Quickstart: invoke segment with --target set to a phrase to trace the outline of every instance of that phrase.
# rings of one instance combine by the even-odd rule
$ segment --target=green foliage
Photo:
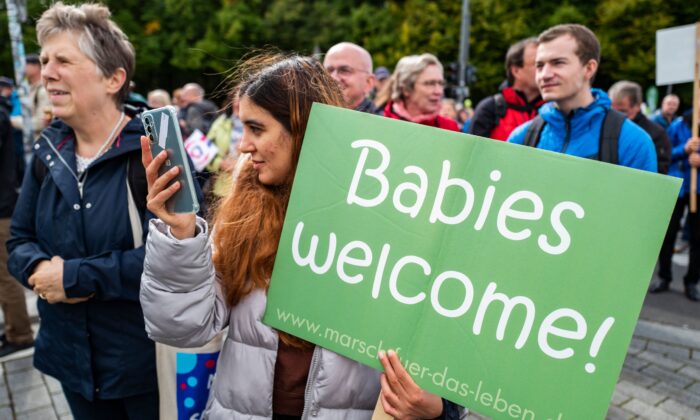
[[[402,0],[368,1],[338,0],[317,1],[301,0],[103,0],[111,9],[115,20],[129,36],[137,51],[137,73],[135,79],[141,91],[162,87],[170,89],[191,80],[201,81],[209,91],[218,84],[241,57],[252,50],[269,47],[306,54],[325,51],[336,42],[350,41],[363,45],[372,53],[375,64],[391,68],[403,55],[431,52],[447,63],[458,60],[460,32],[461,2],[454,0]],[[551,25],[567,22],[583,23],[596,32],[602,44],[602,64],[595,84],[605,88],[621,78],[639,81],[645,87],[653,84],[655,67],[655,31],[662,28],[692,23],[700,17],[700,3],[686,0],[477,0],[470,0],[470,63],[478,67],[478,81],[470,88],[475,100],[492,93],[504,78],[503,59],[508,46],[519,39],[536,35]],[[46,0],[28,0],[30,20],[22,27],[27,52],[37,51],[34,27],[37,19],[50,3]],[[8,42],[3,42],[7,47],[0,50],[0,74],[12,74],[12,57]],[[5,3],[0,3],[0,39],[8,40]]]

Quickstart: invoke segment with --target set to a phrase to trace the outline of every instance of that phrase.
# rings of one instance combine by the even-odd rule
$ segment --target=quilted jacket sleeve
[[[197,218],[197,234],[194,238],[179,240],[172,236],[167,225],[159,219],[153,219],[149,226],[140,297],[145,319],[146,330],[150,338],[158,342],[178,347],[196,347],[201,346],[212,340],[228,323],[230,310],[225,300],[213,266],[211,242],[208,237],[207,224],[203,219]]]

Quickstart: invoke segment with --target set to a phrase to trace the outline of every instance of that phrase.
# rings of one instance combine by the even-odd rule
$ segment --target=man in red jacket
[[[475,111],[470,128],[470,134],[504,141],[516,127],[532,119],[537,115],[537,111],[543,103],[535,79],[535,57],[537,49],[537,43],[536,38],[527,38],[512,45],[507,52],[505,66],[507,77],[508,85],[498,93],[482,100],[478,105]]]

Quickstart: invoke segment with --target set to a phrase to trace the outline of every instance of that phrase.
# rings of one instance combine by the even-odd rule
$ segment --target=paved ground
[[[0,360],[0,374],[3,378],[0,382],[0,420],[63,420],[72,419],[69,408],[62,392],[59,382],[33,368],[32,364],[33,349],[29,349],[14,354]],[[36,309],[36,296],[30,292],[26,292],[27,302],[30,315],[35,322],[33,326],[35,334],[39,327]],[[4,323],[1,312],[0,314],[0,323]]]
[[[607,418],[612,420],[623,419],[700,419],[700,303],[691,303],[682,294],[682,275],[687,265],[687,254],[681,253],[674,256],[674,276],[678,279],[672,286],[674,290],[664,294],[647,296],[629,351],[613,396]],[[32,367],[32,349],[0,360],[0,420],[36,420],[73,419],[57,381],[39,372]],[[27,300],[30,313],[36,321],[36,299],[32,293],[27,293]],[[475,420],[482,417],[471,415]]]
[[[671,291],[667,293],[655,294],[647,294],[641,313],[641,318],[650,321],[692,329],[700,332],[700,304],[692,302],[685,298],[683,291],[683,278],[687,269],[688,261],[688,255],[687,251],[675,254],[673,260],[673,276],[674,280],[671,284]]]

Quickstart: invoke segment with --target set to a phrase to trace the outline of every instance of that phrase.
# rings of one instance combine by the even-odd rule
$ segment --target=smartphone
[[[188,157],[184,145],[175,108],[171,106],[168,106],[151,110],[144,111],[141,116],[145,131],[150,143],[151,153],[153,158],[166,149],[168,157],[165,162],[159,169],[160,176],[176,165],[181,170],[175,180],[180,181],[181,188],[166,202],[167,210],[174,213],[197,213],[200,207],[197,197]]]

